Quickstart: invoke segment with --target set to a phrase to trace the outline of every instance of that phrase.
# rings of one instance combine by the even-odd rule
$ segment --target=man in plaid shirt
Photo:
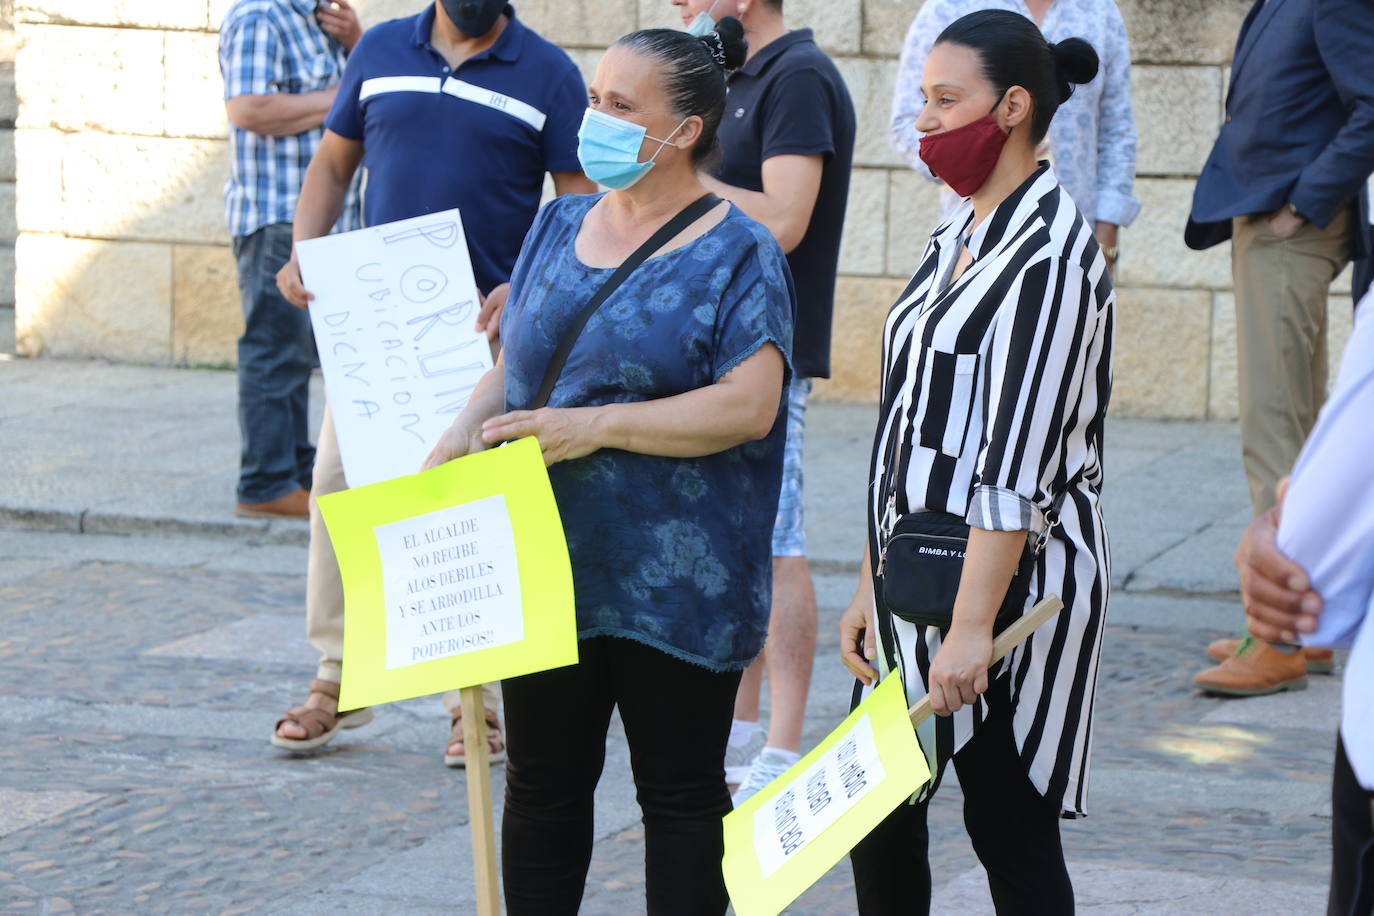
[[[226,214],[237,266],[246,329],[238,344],[239,413],[242,447],[236,514],[245,517],[308,516],[308,497],[315,451],[308,438],[308,382],[316,357],[308,313],[285,302],[275,286],[275,273],[291,255],[292,221],[305,171],[323,135],[323,123],[334,100],[347,55],[362,34],[356,13],[346,0],[235,0],[221,25],[219,53],[233,153],[225,189]],[[356,182],[334,231],[358,228],[358,204]]]

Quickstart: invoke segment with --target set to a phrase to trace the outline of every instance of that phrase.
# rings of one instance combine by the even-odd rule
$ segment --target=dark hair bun
[[[714,30],[701,38],[713,55],[726,71],[733,71],[742,66],[746,59],[748,46],[744,36],[744,29],[739,19],[728,16],[717,21]],[[723,61],[720,59],[723,52]]]
[[[1091,45],[1081,38],[1068,38],[1064,40],[1050,45],[1055,63],[1056,78],[1059,83],[1061,102],[1067,101],[1072,94],[1074,85],[1086,84],[1095,78],[1099,70],[1099,57]]]

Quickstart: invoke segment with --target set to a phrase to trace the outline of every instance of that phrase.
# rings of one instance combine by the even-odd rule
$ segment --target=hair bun
[[[1088,83],[1095,78],[1099,70],[1099,58],[1093,47],[1086,41],[1080,38],[1068,38],[1062,41],[1050,44],[1055,63],[1056,76],[1059,83],[1061,103],[1068,100],[1072,94],[1074,86]]]
[[[742,66],[747,55],[747,45],[742,24],[737,18],[727,16],[717,21],[712,32],[700,38],[712,55],[718,65],[728,72],[735,70]]]

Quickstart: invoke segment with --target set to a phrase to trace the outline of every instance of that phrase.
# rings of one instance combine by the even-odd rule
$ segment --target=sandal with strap
[[[506,750],[501,723],[497,711],[490,709],[485,709],[489,758],[489,762],[493,764],[504,762],[506,758]],[[448,748],[455,744],[464,745],[464,738],[461,707],[451,712],[451,733],[449,741],[445,746],[443,763],[450,768],[466,768],[466,754],[451,755]]]
[[[316,707],[293,706],[274,726],[271,744],[276,747],[297,752],[313,750],[327,744],[341,729],[358,727],[370,723],[373,719],[372,709],[366,707],[341,713]],[[311,695],[320,694],[337,702],[339,694],[338,683],[317,679],[313,679],[310,686]],[[306,730],[307,737],[298,739],[280,736],[278,732],[284,723],[297,724]]]

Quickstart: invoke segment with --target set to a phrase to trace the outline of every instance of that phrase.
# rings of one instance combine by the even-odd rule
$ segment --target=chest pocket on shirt
[[[919,444],[951,457],[959,457],[962,453],[973,410],[980,360],[979,353],[947,353],[927,346],[921,389],[922,416],[919,428]]]
[[[286,76],[276,82],[280,92],[300,93],[327,89],[335,80],[337,67],[334,58],[328,52],[300,57]]]

